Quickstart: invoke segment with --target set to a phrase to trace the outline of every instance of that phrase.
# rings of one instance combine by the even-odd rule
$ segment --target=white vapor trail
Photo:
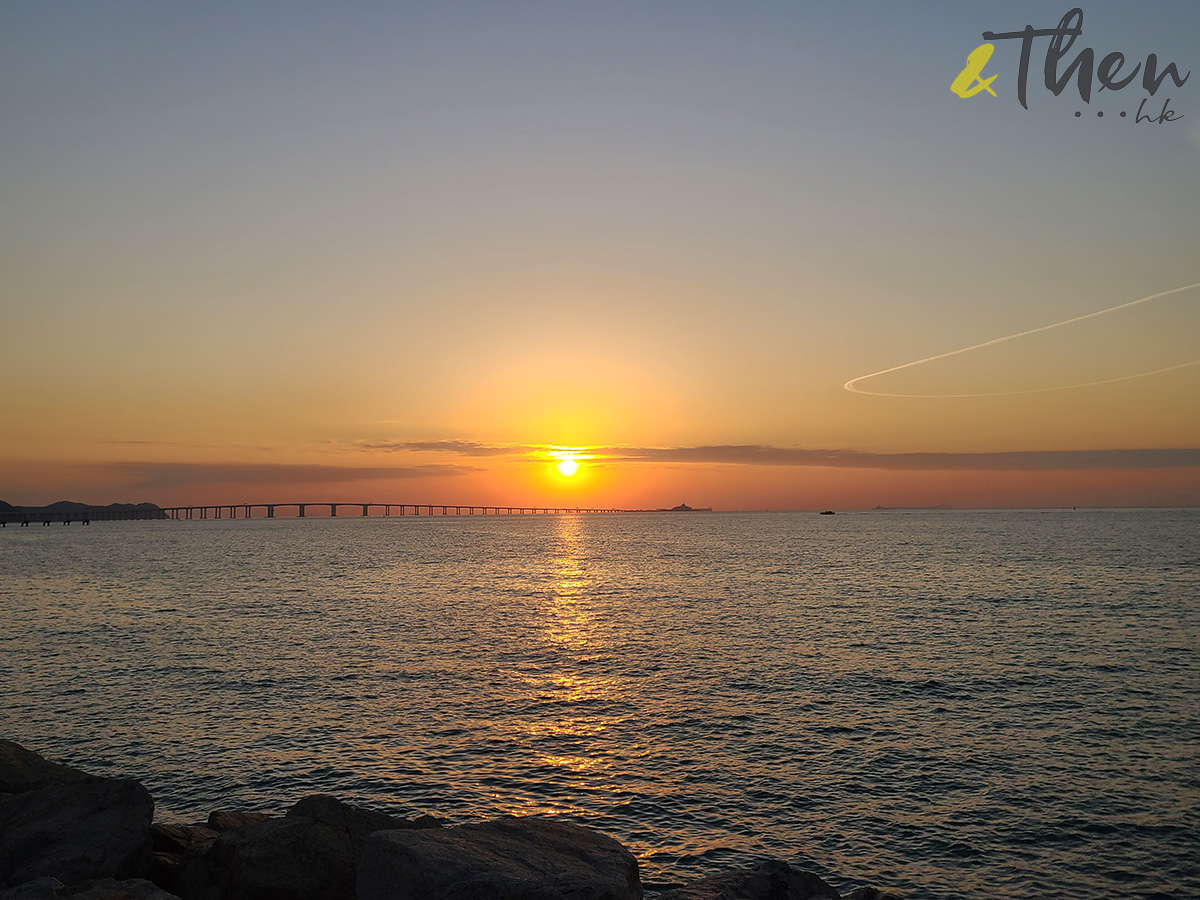
[[[1143,372],[1109,379],[1053,387],[1008,391],[956,394],[914,394],[871,391],[856,387],[857,383],[872,378],[958,355],[1080,322],[1139,305],[1167,296],[1200,287],[1200,282],[1158,293],[1136,300],[1048,325],[1035,328],[889,368],[851,379],[842,386],[846,390],[858,394],[883,397],[936,399],[1003,396],[1038,393],[1094,386],[1120,382],[1181,369],[1200,364],[1200,359]]]

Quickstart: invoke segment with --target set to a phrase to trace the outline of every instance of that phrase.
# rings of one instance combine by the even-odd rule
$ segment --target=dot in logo
[[[1126,111],[1121,111],[1120,114],[1121,117],[1126,117],[1127,115]]]
[[[1081,112],[1077,111],[1074,114],[1076,118],[1081,117]]]
[[[1098,111],[1097,114],[1098,117],[1103,117],[1104,114],[1103,111]]]

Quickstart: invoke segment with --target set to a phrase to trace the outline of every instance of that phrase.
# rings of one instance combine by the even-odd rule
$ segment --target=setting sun
[[[580,465],[573,459],[567,458],[559,461],[556,465],[557,472],[565,477],[573,477],[577,472]]]

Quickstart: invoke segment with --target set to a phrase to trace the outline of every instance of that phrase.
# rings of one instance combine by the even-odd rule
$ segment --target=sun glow
[[[556,464],[556,468],[560,475],[567,477],[571,477],[575,475],[579,469],[579,465],[577,461],[571,458],[563,458]]]

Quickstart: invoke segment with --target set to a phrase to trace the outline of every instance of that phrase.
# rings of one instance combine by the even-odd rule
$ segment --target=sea
[[[818,873],[842,890],[873,884],[909,898],[1196,898],[1200,890],[1200,509],[1082,510],[885,510],[836,513],[645,513],[100,522],[0,530],[0,736],[92,773],[136,777],[150,789],[162,821],[203,821],[214,807],[279,812],[317,792],[406,817],[429,813],[458,825],[506,814],[566,816],[616,838],[636,853],[647,892],[773,856]]]

